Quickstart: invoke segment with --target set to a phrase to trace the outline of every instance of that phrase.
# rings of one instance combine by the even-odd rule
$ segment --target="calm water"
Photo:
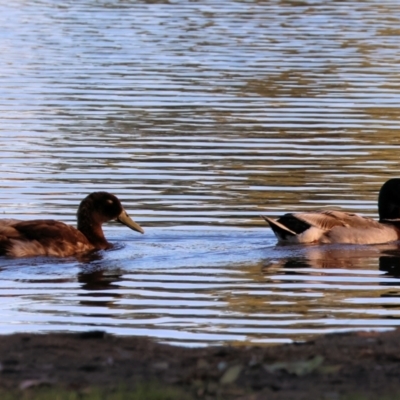
[[[275,247],[275,238],[258,215],[276,216],[286,211],[335,206],[376,218],[377,191],[386,179],[399,176],[400,86],[399,66],[400,5],[395,1],[277,1],[201,1],[110,1],[0,0],[0,91],[0,209],[4,217],[33,219],[43,215],[73,224],[78,202],[92,190],[108,190],[121,198],[127,210],[147,230],[144,236],[110,223],[105,234],[120,246],[91,260],[23,259],[0,259],[0,333],[102,329],[119,335],[148,335],[170,343],[197,345],[244,341],[274,343],[305,339],[315,334],[356,329],[390,329],[400,324],[400,249],[396,246],[345,246]]]

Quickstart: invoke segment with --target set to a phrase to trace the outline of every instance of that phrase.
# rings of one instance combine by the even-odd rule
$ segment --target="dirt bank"
[[[384,333],[366,333],[331,335],[305,343],[270,347],[237,347],[183,348],[159,344],[149,339],[134,337],[117,337],[98,332],[90,332],[82,334],[48,334],[44,335],[18,334],[1,337],[0,348],[1,376],[0,389],[27,390],[43,385],[78,390],[86,390],[91,387],[112,388],[121,385],[131,389],[140,382],[150,382],[155,385],[178,387],[191,399],[246,399],[250,400],[273,399],[339,399],[356,394],[364,398],[379,398],[383,396],[397,394],[400,398],[400,330]]]

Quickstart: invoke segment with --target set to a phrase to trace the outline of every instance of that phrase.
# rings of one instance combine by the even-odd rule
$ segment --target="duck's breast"
[[[344,227],[336,227],[325,233],[321,238],[320,243],[336,243],[359,244],[378,244],[396,241],[400,239],[400,232],[393,226],[381,224],[377,224],[374,226],[366,228]]]

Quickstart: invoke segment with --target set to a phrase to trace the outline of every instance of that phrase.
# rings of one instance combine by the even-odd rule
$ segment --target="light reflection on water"
[[[1,332],[102,329],[119,334],[146,334],[172,343],[201,344],[228,341],[278,342],[302,339],[314,334],[351,329],[384,329],[397,326],[398,300],[397,247],[275,247],[275,240],[258,215],[276,216],[286,211],[334,206],[376,217],[376,194],[384,180],[398,175],[399,79],[398,27],[400,20],[396,3],[373,1],[234,1],[108,2],[88,0],[58,3],[35,0],[30,2],[17,1],[0,4],[0,48],[5,60],[0,67],[0,119],[0,208],[5,217],[30,218],[46,216],[73,223],[78,201],[92,190],[107,190],[121,197],[127,210],[147,230],[143,238],[110,224],[106,232],[122,246],[95,259],[65,260],[0,260]]]
[[[396,245],[374,246],[338,246],[332,245],[303,247],[293,246],[276,247],[270,231],[259,229],[213,229],[209,230],[153,228],[143,237],[118,236],[125,244],[117,250],[100,253],[95,260],[58,260],[50,259],[18,260],[2,259],[0,263],[1,333],[20,331],[79,331],[89,329],[105,329],[109,332],[125,335],[150,335],[163,341],[188,345],[200,345],[233,341],[248,341],[256,343],[280,343],[293,340],[302,340],[317,334],[357,329],[386,329],[398,326],[396,317],[400,311],[400,284],[398,277],[400,262],[400,251]],[[112,229],[107,232],[112,235],[120,232]]]

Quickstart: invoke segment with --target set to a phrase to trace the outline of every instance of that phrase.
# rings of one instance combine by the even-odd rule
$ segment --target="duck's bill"
[[[132,220],[126,212],[124,209],[118,217],[116,220],[125,225],[133,230],[134,230],[143,234],[145,232],[144,231],[141,226]]]

